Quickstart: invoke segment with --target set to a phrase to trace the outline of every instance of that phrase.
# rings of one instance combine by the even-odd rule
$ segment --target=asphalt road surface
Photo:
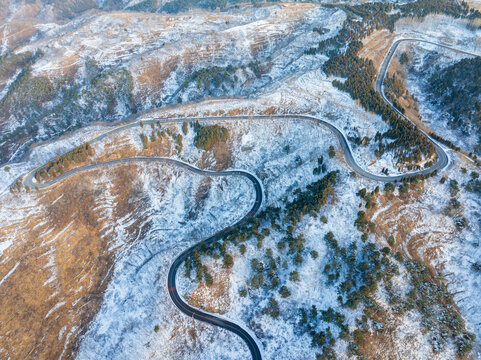
[[[326,127],[333,132],[336,137],[343,152],[346,162],[351,169],[361,176],[375,181],[386,182],[396,182],[406,178],[420,174],[426,175],[431,173],[436,170],[440,170],[448,165],[448,157],[444,150],[432,139],[426,134],[436,146],[438,157],[436,163],[428,168],[403,174],[388,176],[374,174],[362,168],[355,160],[347,138],[341,130],[331,123],[322,119],[307,115],[293,114],[278,114],[274,115],[259,115],[217,116],[159,119],[136,121],[116,127],[93,138],[88,141],[91,145],[113,134],[126,129],[140,126],[141,121],[143,126],[160,121],[162,123],[177,123],[201,121],[232,121],[254,119],[276,120],[281,118],[296,121],[309,121],[314,122]],[[27,173],[22,180],[23,184],[33,189],[36,188],[41,189],[52,185],[65,178],[81,171],[87,170],[99,164],[92,164],[69,171],[48,182],[40,184],[34,181],[34,172],[46,165],[45,164]],[[104,162],[103,164],[107,164],[111,162]]]
[[[22,180],[23,184],[31,188],[46,189],[69,177],[82,172],[105,166],[135,162],[161,162],[173,164],[195,173],[207,176],[239,176],[244,177],[251,181],[254,187],[256,195],[254,204],[250,211],[234,224],[223,229],[214,235],[205,239],[185,250],[175,258],[169,270],[167,278],[167,288],[171,299],[176,307],[187,316],[221,327],[238,335],[247,344],[253,360],[258,360],[262,359],[260,350],[255,340],[247,331],[237,324],[217,316],[192,307],[183,301],[177,291],[176,284],[176,277],[178,269],[193,250],[198,249],[203,245],[212,243],[223,237],[231,231],[244,223],[258,212],[263,202],[263,190],[262,185],[258,178],[246,171],[239,170],[221,171],[212,171],[200,169],[181,161],[163,157],[145,157],[139,156],[119,159],[86,165],[66,172],[53,179],[43,183],[37,183],[34,179],[35,171],[45,166],[45,164],[29,172]],[[347,165],[360,176],[381,182],[394,182],[420,174],[426,175],[446,167],[449,161],[447,154],[442,147],[427,134],[423,133],[436,145],[437,162],[429,168],[404,174],[389,176],[383,176],[371,173],[358,165],[353,156],[352,150],[344,133],[334,125],[322,119],[306,115],[276,115],[229,116],[159,119],[143,120],[142,124],[147,125],[159,122],[164,123],[178,123],[200,121],[232,121],[250,119],[263,119],[267,121],[281,118],[296,121],[311,121],[326,127],[334,133],[343,152]],[[416,39],[403,39],[394,43],[382,63],[375,86],[385,101],[397,111],[386,97],[382,86],[388,67],[397,48],[402,41],[421,41]],[[88,141],[91,144],[117,132],[130,128],[140,126],[140,121],[134,121],[107,131]],[[448,46],[433,43],[447,48]],[[404,118],[409,119],[399,112]]]
[[[177,256],[169,269],[167,280],[167,286],[170,297],[177,308],[186,315],[194,318],[226,329],[238,335],[247,345],[251,354],[253,359],[258,360],[262,359],[259,347],[253,337],[245,330],[240,326],[232,322],[194,308],[184,302],[177,291],[176,284],[176,275],[179,268],[188,256],[189,257],[193,250],[198,249],[203,245],[210,244],[221,238],[228,233],[237,227],[243,224],[251,217],[256,214],[261,206],[263,199],[263,190],[262,185],[258,178],[248,172],[240,170],[224,171],[215,171],[203,170],[181,161],[169,158],[161,157],[140,157],[122,158],[99,163],[89,164],[66,172],[53,179],[41,184],[33,184],[33,171],[25,179],[25,185],[38,187],[40,189],[45,189],[52,186],[65,179],[79,173],[109,165],[144,162],[161,162],[175,165],[190,171],[194,173],[206,176],[238,176],[247,178],[253,184],[255,191],[255,201],[250,211],[234,224],[225,228],[214,235],[199,242],[187,249]]]
[[[476,57],[480,55],[456,48],[449,45],[420,39],[410,38],[396,40],[391,46],[384,58],[379,69],[375,82],[375,90],[379,92],[384,101],[396,111],[400,116],[409,121],[415,126],[418,127],[414,122],[406,116],[392,104],[385,94],[384,89],[384,82],[388,69],[395,54],[399,46],[403,42],[418,42],[425,43],[448,49],[458,53]],[[421,133],[430,139],[433,144],[435,145],[438,162],[440,164],[440,168],[447,166],[449,160],[446,152],[440,144],[428,134],[423,131],[422,129],[418,128]],[[466,153],[464,155],[469,157]]]
[[[247,219],[256,214],[262,205],[263,197],[262,185],[258,178],[248,172],[240,170],[224,171],[210,171],[200,169],[181,161],[163,157],[140,157],[125,158],[90,164],[68,171],[51,180],[41,183],[34,182],[34,172],[45,165],[31,171],[23,179],[23,184],[31,188],[46,189],[69,177],[82,172],[105,166],[135,162],[162,162],[176,165],[198,174],[209,176],[241,176],[250,180],[254,186],[256,197],[253,207],[244,217],[234,224],[205,239],[182,252],[173,262],[169,270],[167,278],[167,286],[170,297],[177,308],[186,315],[205,322],[221,327],[238,335],[247,344],[253,360],[262,360],[261,352],[255,340],[247,331],[237,324],[217,316],[192,307],[183,301],[177,291],[176,284],[176,276],[179,268],[192,251],[199,248],[205,244],[211,244],[224,236],[236,227],[245,223]],[[162,120],[148,120],[142,121],[145,125],[159,121],[166,122],[192,122],[197,120],[206,121],[220,121],[259,118],[267,120],[274,120],[280,118],[302,121],[313,121],[325,126],[334,133],[344,154],[348,166],[359,175],[379,182],[395,182],[407,177],[419,174],[427,174],[445,167],[448,162],[447,158],[439,157],[437,162],[430,168],[406,174],[394,176],[382,176],[370,173],[357,164],[354,158],[346,136],[334,125],[324,120],[305,115],[259,115],[253,116],[207,117],[166,119]],[[112,134],[130,127],[139,126],[139,122],[133,122],[108,131],[90,140],[91,144]]]

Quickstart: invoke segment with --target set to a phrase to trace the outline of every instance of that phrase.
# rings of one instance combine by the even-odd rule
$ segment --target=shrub
[[[291,294],[290,290],[285,285],[283,286],[279,289],[279,294],[282,296],[280,297],[286,298],[290,296]]]
[[[280,314],[279,306],[277,301],[273,298],[271,297],[269,300],[269,305],[265,308],[263,309],[262,313],[265,314],[269,315],[273,318],[278,318]]]
[[[248,293],[246,288],[241,288],[239,291],[239,295],[242,297],[246,297]]]
[[[296,271],[294,271],[289,274],[289,278],[291,281],[296,282],[300,281],[298,272]]]
[[[244,255],[246,251],[246,246],[245,244],[241,244],[239,248],[241,254]]]
[[[391,193],[395,191],[395,187],[394,184],[393,184],[389,182],[390,183],[386,183],[384,187],[384,192],[387,193]]]
[[[226,253],[223,258],[223,263],[225,267],[230,268],[233,266],[234,262],[233,258],[230,254]]]
[[[263,274],[257,274],[253,276],[251,280],[251,286],[255,289],[257,289],[263,286],[264,284],[264,279]]]
[[[328,150],[328,154],[330,158],[333,158],[335,155],[335,150],[334,146],[331,145]]]
[[[208,273],[206,273],[204,277],[205,279],[206,284],[209,286],[211,286],[213,283],[213,277]]]
[[[141,139],[143,147],[143,149],[147,149],[148,147],[148,139],[146,135],[142,133],[143,134],[140,134]]]
[[[387,241],[388,243],[391,247],[394,246],[395,240],[393,236],[392,235],[388,237]]]
[[[352,334],[353,340],[356,345],[360,346],[364,344],[364,334],[361,330],[357,329],[355,329]]]

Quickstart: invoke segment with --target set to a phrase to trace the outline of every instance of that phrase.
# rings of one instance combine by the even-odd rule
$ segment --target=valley
[[[0,67],[0,294],[3,300],[0,315],[0,358],[76,359],[476,359],[480,357],[481,309],[476,300],[480,292],[481,187],[476,112],[463,112],[455,128],[445,114],[460,110],[443,100],[436,104],[431,91],[450,91],[477,103],[476,80],[461,73],[480,57],[481,31],[475,5],[450,1],[415,0],[392,5],[386,2],[248,3],[125,1],[54,3],[34,2],[17,4],[5,0],[7,11],[0,13],[3,28]],[[432,85],[443,81],[447,90],[438,90]],[[23,36],[11,31],[22,27]]]

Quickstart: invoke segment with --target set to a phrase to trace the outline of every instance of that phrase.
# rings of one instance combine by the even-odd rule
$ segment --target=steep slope
[[[10,64],[5,72],[2,93],[0,127],[3,136],[0,141],[2,163],[21,155],[31,142],[51,138],[95,120],[118,120],[138,111],[173,103],[200,99],[210,95],[247,95],[278,80],[287,74],[316,66],[319,62],[314,59],[295,65],[304,55],[302,51],[321,36],[311,31],[315,27],[325,27],[329,30],[323,37],[332,36],[344,16],[342,12],[310,5],[289,5],[234,9],[220,13],[200,11],[175,15],[163,15],[129,12],[87,13],[61,25],[51,23],[37,26],[36,40],[5,55],[0,63]],[[221,74],[217,81],[209,77],[203,82],[216,85],[211,93],[202,88],[197,75],[199,71]],[[28,53],[36,57],[26,66],[22,66],[17,57]]]
[[[221,179],[208,180],[171,166],[134,166],[130,165],[93,172],[74,177],[47,191],[36,194],[2,198],[1,217],[11,219],[0,228],[2,238],[1,291],[3,299],[0,350],[2,357],[22,358],[28,355],[41,359],[72,358],[78,347],[78,337],[85,333],[87,326],[97,313],[112,275],[125,265],[134,274],[140,273],[155,254],[163,254],[159,259],[167,265],[169,261],[167,253],[174,255],[176,246],[189,243],[194,235],[193,229],[203,225],[206,232],[220,222],[235,218],[244,210],[243,199],[249,200],[250,189],[247,184]],[[223,212],[232,206],[232,201],[237,203],[237,212]],[[171,233],[180,226],[175,237],[180,243],[172,242]],[[215,218],[210,219],[203,214],[206,209]],[[142,287],[137,294],[148,295]],[[21,201],[22,206],[14,206]]]

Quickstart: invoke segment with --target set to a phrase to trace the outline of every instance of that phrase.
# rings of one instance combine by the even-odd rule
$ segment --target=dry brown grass
[[[391,46],[394,40],[394,34],[385,29],[383,30],[376,31],[364,40],[363,41],[364,46],[359,55],[361,58],[365,57],[372,60],[376,69],[378,70],[385,55]],[[413,120],[417,126],[421,127],[424,131],[432,131],[422,123],[419,113],[418,105],[411,95],[406,94],[406,95],[397,100],[404,108],[406,112],[406,116]],[[406,75],[405,70],[399,63],[396,56],[394,56],[389,67],[388,72],[391,76],[394,74],[405,83]]]
[[[28,359],[57,359],[65,348],[66,358],[72,358],[77,348],[76,338],[86,331],[86,327],[98,310],[106,287],[112,274],[115,250],[111,249],[112,236],[100,234],[107,221],[122,217],[133,211],[139,205],[133,194],[132,186],[136,175],[135,167],[125,167],[112,169],[111,194],[115,200],[112,219],[99,220],[99,211],[94,209],[103,191],[101,186],[91,185],[97,174],[93,172],[79,174],[48,190],[28,195],[37,197],[39,209],[35,215],[18,222],[0,227],[0,236],[15,235],[15,245],[8,248],[2,256],[4,260],[0,265],[1,279],[15,266],[17,267],[0,287],[0,296],[2,303],[0,310],[0,358]],[[138,222],[127,229],[134,239]]]
[[[161,61],[161,59],[155,58],[146,59],[142,64],[138,72],[136,79],[136,81],[139,87],[148,89],[152,93],[157,92],[162,88],[165,81],[173,71],[177,68],[179,61],[179,57],[171,57],[165,61]]]
[[[377,332],[375,331],[366,333],[364,337],[364,344],[361,345],[359,351],[370,359],[375,360],[395,360],[399,359],[396,349],[396,344],[394,340],[394,334],[400,323],[400,319],[392,314],[388,313],[385,311],[380,311],[371,315],[374,320],[384,323],[385,328],[383,332]]]
[[[423,204],[422,197],[425,193],[424,183],[420,183],[416,185],[412,185],[409,194],[402,195],[398,196],[390,194],[389,195],[381,194],[376,197],[377,206],[373,209],[366,210],[367,217],[376,223],[375,234],[377,239],[383,247],[387,238],[392,235],[395,239],[395,243],[391,250],[401,252],[409,258],[422,261],[433,269],[432,264],[436,263],[441,250],[444,245],[451,240],[454,235],[452,229],[446,226],[442,214],[437,214],[430,208]],[[429,219],[433,217],[439,217],[438,223],[429,223]],[[425,215],[429,212],[429,216]]]
[[[389,49],[392,44],[395,36],[386,29],[376,31],[369,36],[363,40],[364,47],[359,54],[359,57],[363,58],[367,58],[372,60],[376,69],[378,69],[385,55]]]
[[[223,170],[229,168],[232,164],[232,151],[228,143],[229,139],[225,141],[219,141],[215,143],[211,150],[203,152],[200,161],[200,167],[206,169]]]
[[[194,288],[186,298],[187,302],[192,306],[199,308],[212,313],[218,313],[222,314],[226,312],[230,305],[230,298],[228,292],[230,285],[230,270],[226,269],[222,269],[220,270],[216,270],[213,276],[213,283],[210,287],[204,283],[199,284],[196,288]]]
[[[405,110],[405,115],[415,123],[419,127],[424,131],[428,132],[432,132],[432,130],[422,122],[419,112],[419,108],[417,103],[410,93],[405,95],[397,99],[401,105]],[[403,66],[399,62],[396,56],[392,60],[388,72],[391,77],[393,74],[404,83],[405,88],[407,88],[406,83],[407,74]]]
[[[4,30],[0,31],[0,41],[4,40],[4,35],[6,35],[8,46],[11,48],[15,48],[22,45],[34,35],[38,30],[35,26],[39,24],[44,22],[36,19],[31,19],[27,20],[23,19],[11,20],[13,21],[8,22],[7,30],[4,33]]]
[[[465,0],[466,2],[471,8],[481,11],[481,0]]]

